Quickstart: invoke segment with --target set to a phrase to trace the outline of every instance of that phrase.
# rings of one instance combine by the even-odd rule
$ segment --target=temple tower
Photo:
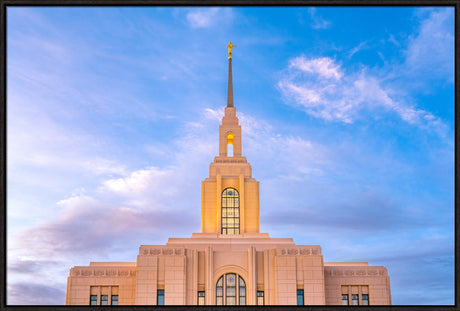
[[[232,49],[235,45],[229,43],[228,47],[229,51],[227,106],[225,108],[225,114],[219,127],[219,154],[210,165],[209,172],[209,177],[202,182],[202,211],[201,232],[223,235],[246,235],[260,232],[259,197],[259,183],[252,176],[252,170],[250,165],[242,154],[241,125],[240,127],[233,101],[232,64]]]

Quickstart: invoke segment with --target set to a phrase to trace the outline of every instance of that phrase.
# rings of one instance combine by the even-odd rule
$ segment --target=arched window
[[[222,199],[221,220],[222,234],[240,234],[239,211],[239,194],[237,190],[233,188],[226,188],[222,193]]]
[[[216,284],[216,305],[246,305],[246,286],[245,282],[242,277],[234,273],[228,273],[220,277]]]

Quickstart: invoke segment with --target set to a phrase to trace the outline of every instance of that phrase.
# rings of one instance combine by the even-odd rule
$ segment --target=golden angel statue
[[[233,45],[230,41],[228,45],[227,45],[229,57],[227,58],[232,59],[232,47],[236,47],[236,45]]]

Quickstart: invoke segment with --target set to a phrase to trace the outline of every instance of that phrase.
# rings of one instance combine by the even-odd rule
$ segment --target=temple
[[[71,305],[387,305],[391,304],[390,282],[386,267],[372,266],[365,262],[325,262],[319,245],[296,245],[292,238],[271,238],[268,233],[260,233],[259,183],[252,175],[251,166],[242,154],[242,141],[241,130],[233,101],[232,60],[231,54],[233,45],[229,42],[228,73],[228,91],[227,104],[219,131],[219,152],[209,167],[209,176],[202,182],[201,203],[201,232],[192,234],[191,238],[170,238],[165,245],[141,245],[135,262],[92,262],[87,266],[77,266],[70,269],[67,288],[66,304]]]

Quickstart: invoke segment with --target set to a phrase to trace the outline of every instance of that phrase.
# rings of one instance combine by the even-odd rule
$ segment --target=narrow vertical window
[[[226,275],[226,305],[236,305],[236,275],[232,273]]]
[[[220,277],[216,285],[216,304],[219,305],[223,305],[223,277],[224,276]]]
[[[157,290],[157,305],[164,305],[164,290]]]
[[[302,289],[298,289],[297,292],[297,305],[304,305],[304,290]]]
[[[205,305],[205,291],[198,291],[198,305]]]
[[[230,132],[227,136],[227,156],[229,157],[233,157],[233,151],[234,139],[234,135],[231,133]]]
[[[359,301],[358,294],[352,294],[352,305],[359,305]]]
[[[118,295],[112,295],[111,298],[111,305],[118,305]]]
[[[101,298],[101,305],[108,305],[108,295],[102,295]]]
[[[342,305],[347,305],[349,304],[348,299],[348,294],[342,294]]]
[[[91,295],[90,298],[90,305],[97,305],[97,295]]]
[[[257,291],[257,305],[264,305],[264,291]]]
[[[244,280],[240,277],[242,276],[238,276],[239,280],[239,305],[246,305],[246,286]]]
[[[233,188],[226,188],[222,193],[222,210],[221,223],[222,229],[221,234],[240,234],[239,209],[239,194],[237,190]]]
[[[369,295],[367,294],[363,294],[362,297],[362,304],[365,305],[369,305]]]

